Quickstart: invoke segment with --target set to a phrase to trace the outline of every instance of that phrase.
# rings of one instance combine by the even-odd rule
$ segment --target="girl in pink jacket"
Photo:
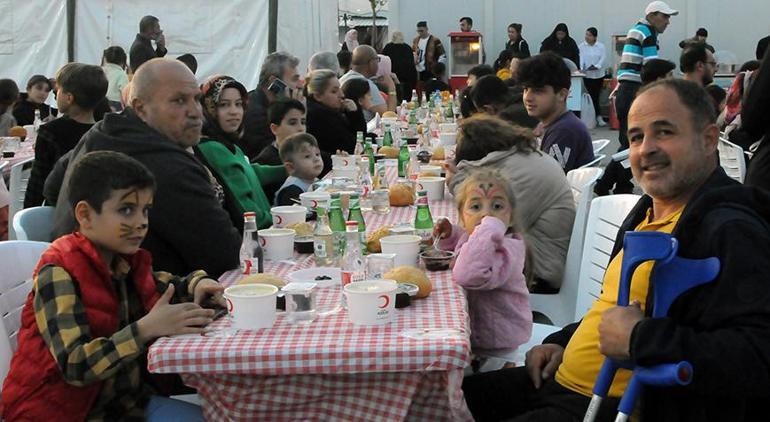
[[[460,227],[454,226],[445,219],[439,220],[434,227],[434,235],[442,237],[439,247],[445,250],[455,250],[457,256],[453,271],[453,279],[466,290],[471,326],[471,344],[474,349],[513,349],[530,340],[532,325],[532,315],[529,303],[529,294],[524,273],[526,250],[523,239],[517,231],[514,219],[515,199],[512,188],[498,172],[481,168],[469,176],[456,191]]]

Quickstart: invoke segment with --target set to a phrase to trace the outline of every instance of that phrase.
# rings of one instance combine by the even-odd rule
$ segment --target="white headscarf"
[[[355,48],[359,46],[358,37],[358,33],[356,29],[351,29],[345,34],[344,41],[348,49],[351,53]]]

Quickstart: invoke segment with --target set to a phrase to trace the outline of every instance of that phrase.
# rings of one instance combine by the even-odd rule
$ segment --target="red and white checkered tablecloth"
[[[184,336],[159,339],[150,347],[147,364],[152,373],[181,373],[186,384],[198,389],[206,418],[215,421],[248,420],[470,420],[471,416],[464,402],[461,387],[464,367],[469,361],[470,346],[467,307],[462,289],[452,283],[450,271],[428,273],[435,287],[429,298],[413,301],[410,307],[398,310],[395,320],[387,326],[363,327],[351,325],[344,309],[321,316],[310,325],[290,325],[281,312],[273,327],[256,331],[239,331],[229,336]],[[414,221],[415,209],[411,207],[393,208],[388,215],[365,214],[368,229]],[[295,263],[267,262],[265,271],[284,276],[292,271],[314,266],[313,256],[295,254]],[[316,307],[322,312],[334,309],[339,302],[340,287],[320,288]],[[455,206],[448,200],[430,202],[432,215],[455,218]],[[225,274],[220,280],[225,286],[233,283],[240,277],[235,271]],[[212,323],[212,330],[227,329],[230,325],[229,318]]]

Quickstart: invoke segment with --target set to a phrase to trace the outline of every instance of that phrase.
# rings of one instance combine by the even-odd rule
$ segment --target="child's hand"
[[[140,319],[137,323],[139,334],[139,340],[144,344],[156,338],[169,335],[184,334],[198,334],[203,332],[203,327],[212,322],[214,310],[202,308],[194,303],[169,304],[174,292],[174,286],[169,284],[167,290],[159,299],[147,315]]]
[[[452,225],[447,218],[440,218],[435,224],[433,228],[433,237],[435,238],[437,237],[441,239],[445,239],[450,237],[452,233]]]
[[[224,287],[216,281],[209,278],[202,278],[196,285],[193,294],[195,304],[200,305],[208,298],[211,297],[211,302],[222,307],[226,307],[226,303],[223,296]]]

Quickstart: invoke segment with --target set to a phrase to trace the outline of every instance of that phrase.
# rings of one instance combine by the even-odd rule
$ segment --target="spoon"
[[[441,237],[440,235],[435,237],[432,246],[432,248],[437,251],[440,251],[439,247],[438,249],[438,244],[441,239]]]

